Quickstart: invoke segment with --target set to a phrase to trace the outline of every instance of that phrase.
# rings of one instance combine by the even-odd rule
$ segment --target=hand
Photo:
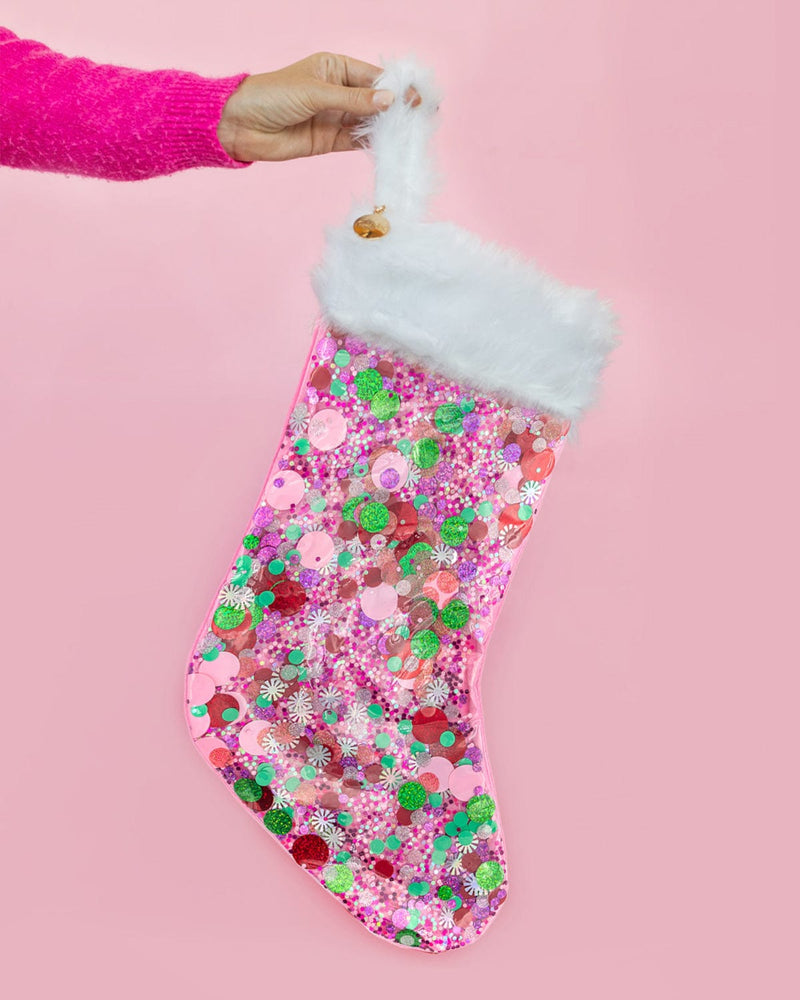
[[[217,131],[222,146],[233,159],[243,161],[266,160],[277,161],[357,148],[352,139],[351,128],[360,120],[389,107],[395,96],[390,90],[373,90],[372,84],[382,71],[379,67],[344,56],[328,53],[317,53],[280,70],[246,77],[225,104]]]

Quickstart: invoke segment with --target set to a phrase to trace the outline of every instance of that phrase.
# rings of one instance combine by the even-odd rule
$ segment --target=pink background
[[[791,207],[778,192],[795,168],[779,148],[779,133],[797,119],[779,47],[796,35],[774,2],[640,0],[290,3],[153,0],[5,0],[3,22],[70,54],[150,68],[174,65],[212,75],[272,69],[321,48],[374,60],[412,50],[436,67],[445,91],[439,147],[447,181],[437,212],[531,256],[564,279],[595,285],[615,302],[627,336],[606,377],[602,402],[563,459],[489,653],[483,696],[514,879],[510,901],[487,938],[465,951],[431,959],[374,941],[260,833],[192,749],[180,714],[184,665],[197,628],[252,509],[295,386],[315,307],[308,280],[326,223],[339,220],[371,176],[362,154],[179,176],[129,185],[0,170],[3,514],[3,944],[14,997],[212,997],[236,995],[533,996],[557,1000],[797,997],[797,838],[796,575],[790,561],[790,488],[797,466],[793,441],[784,442],[798,358],[785,289],[796,283],[796,248],[779,256],[778,223]]]

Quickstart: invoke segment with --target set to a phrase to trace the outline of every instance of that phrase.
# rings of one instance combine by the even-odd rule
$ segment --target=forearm
[[[239,167],[249,165],[232,159],[218,142],[217,127],[225,103],[247,74],[214,80],[178,70],[143,71],[94,63],[84,58],[68,58],[35,41],[19,39],[7,29],[0,27],[0,164],[25,169],[70,173],[119,180],[144,179],[198,166]]]

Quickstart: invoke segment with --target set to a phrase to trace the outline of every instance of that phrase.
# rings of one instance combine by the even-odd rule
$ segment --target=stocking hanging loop
[[[374,206],[385,208],[385,221],[418,220],[424,217],[435,180],[435,173],[430,148],[430,140],[436,127],[439,96],[431,71],[421,66],[413,59],[391,61],[374,84],[375,88],[392,90],[396,98],[388,109],[365,120],[355,131],[355,138],[363,141],[374,161]]]

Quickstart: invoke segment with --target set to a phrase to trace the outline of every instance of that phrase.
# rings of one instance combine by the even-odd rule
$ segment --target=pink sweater
[[[232,159],[221,146],[216,131],[224,103],[247,74],[215,80],[176,70],[142,71],[94,63],[84,58],[68,58],[35,41],[20,39],[7,29],[0,26],[0,164],[18,168],[79,174],[116,180],[143,179],[200,166],[244,167],[250,165]]]

